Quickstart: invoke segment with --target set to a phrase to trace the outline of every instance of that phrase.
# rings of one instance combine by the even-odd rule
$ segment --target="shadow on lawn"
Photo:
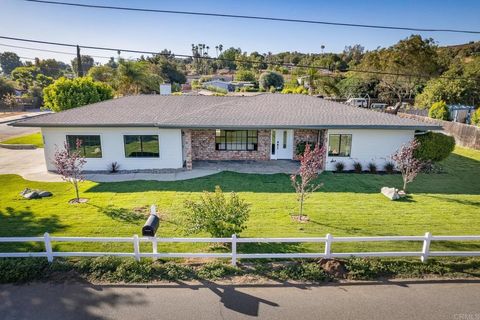
[[[275,174],[269,175],[236,173],[232,172],[222,172],[214,175],[190,180],[165,182],[153,181],[135,181],[108,183],[98,183],[85,192],[102,192],[125,193],[156,191],[199,192],[206,190],[213,191],[217,184],[225,191],[264,193],[294,193],[288,174]],[[480,175],[480,162],[457,154],[452,154],[447,160],[441,163],[445,172],[437,174],[421,174],[416,181],[409,185],[409,192],[420,194],[428,193],[449,194],[480,194],[480,180],[475,178]],[[366,173],[358,174],[353,173],[337,174],[330,172],[324,172],[318,180],[325,185],[316,192],[378,193],[383,186],[402,187],[402,177],[398,174],[370,174]]]
[[[42,236],[46,232],[53,233],[64,229],[65,225],[61,224],[57,216],[53,215],[48,217],[40,218],[35,217],[35,214],[28,208],[18,210],[8,206],[5,210],[0,210],[0,236],[6,237]],[[0,251],[15,249],[17,251],[23,251],[21,249],[28,251],[44,251],[44,246],[42,242],[25,242],[23,243],[6,243],[0,244]]]

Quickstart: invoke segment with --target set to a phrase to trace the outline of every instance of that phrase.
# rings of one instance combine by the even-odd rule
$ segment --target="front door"
[[[271,139],[272,143],[271,148],[271,159],[293,159],[293,130],[277,129],[271,131],[271,135],[272,135]]]

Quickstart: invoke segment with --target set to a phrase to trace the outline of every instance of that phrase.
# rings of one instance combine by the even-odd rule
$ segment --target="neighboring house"
[[[202,83],[202,87],[205,88],[207,88],[211,86],[228,91],[233,91],[234,89],[233,85],[229,82],[221,80],[210,80],[212,81],[207,81]]]
[[[354,160],[366,164],[372,161],[381,167],[399,147],[413,138],[416,131],[439,130],[439,126],[378,112],[304,95],[261,94],[247,97],[225,96],[171,96],[151,95],[129,96],[93,104],[53,114],[44,115],[16,122],[13,126],[41,127],[45,145],[44,149],[48,170],[54,170],[52,159],[56,148],[68,141],[72,147],[77,138],[83,141],[83,151],[87,159],[85,170],[106,170],[112,162],[118,162],[123,170],[183,168],[191,169],[194,160],[259,160],[296,159],[296,145],[302,142],[319,143],[326,146],[325,170],[334,170],[335,162],[342,161],[347,169],[351,169]]]

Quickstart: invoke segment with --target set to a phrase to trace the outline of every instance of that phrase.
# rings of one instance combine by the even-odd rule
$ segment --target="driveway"
[[[20,127],[14,127],[7,125],[17,120],[29,118],[44,114],[49,112],[30,112],[28,113],[24,113],[12,116],[0,118],[0,141],[6,140],[14,137],[31,134],[33,133],[40,132],[40,128]]]
[[[43,148],[26,150],[15,150],[0,148],[0,174],[17,174],[28,180],[51,182],[62,181],[61,176],[48,172],[46,169]]]
[[[281,283],[225,285],[208,282],[193,284],[106,285],[94,285],[87,283],[38,283],[18,286],[8,285],[0,285],[0,316],[4,320],[38,319],[60,320],[77,319],[203,319],[207,320],[224,319],[366,319],[390,319],[423,319],[480,320],[480,281],[451,281],[433,280],[431,281],[401,281],[385,283],[350,283],[326,285],[286,285]]]

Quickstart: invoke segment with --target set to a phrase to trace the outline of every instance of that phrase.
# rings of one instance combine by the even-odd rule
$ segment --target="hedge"
[[[448,136],[444,134],[435,132],[429,132],[422,135],[417,136],[416,138],[420,143],[420,145],[415,152],[416,158],[423,160],[436,162],[444,159],[449,156],[455,147],[455,140],[452,136]]]

